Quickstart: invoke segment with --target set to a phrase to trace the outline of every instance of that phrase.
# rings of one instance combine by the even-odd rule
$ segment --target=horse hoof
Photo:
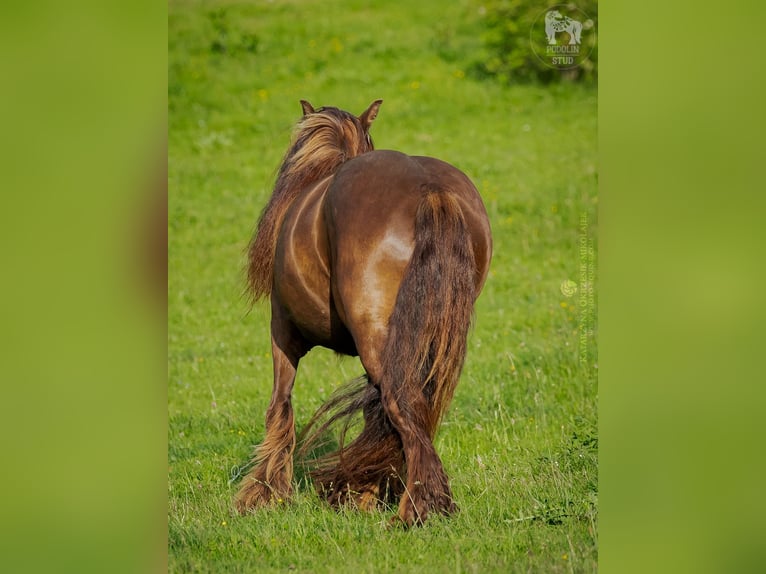
[[[431,514],[447,516],[457,513],[460,510],[450,496],[446,494],[438,497],[429,497],[414,501],[407,495],[401,500],[397,516],[393,517],[392,522],[397,522],[407,527],[423,525]]]
[[[415,522],[411,521],[409,522],[404,519],[398,514],[396,514],[389,519],[388,524],[389,528],[393,528],[408,529],[414,526],[422,523]]]
[[[250,479],[241,488],[235,498],[234,503],[236,510],[241,514],[247,514],[264,507],[283,503],[288,500],[289,494],[281,495],[277,494],[271,486],[265,482]]]
[[[368,490],[358,494],[355,501],[358,509],[362,511],[372,512],[377,509],[379,503],[378,492],[378,488],[374,486],[374,490]]]
[[[406,528],[414,526],[418,526],[423,524],[427,518],[428,512],[424,505],[419,509],[409,497],[405,495],[400,504],[397,516],[393,518]]]

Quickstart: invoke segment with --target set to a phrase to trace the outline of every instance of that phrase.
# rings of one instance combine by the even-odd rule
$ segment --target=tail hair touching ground
[[[304,431],[303,454],[335,423],[343,420],[338,451],[314,461],[319,467],[311,473],[319,490],[331,503],[344,503],[354,492],[363,501],[373,496],[380,500],[393,502],[404,490],[405,463],[401,440],[388,417],[384,404],[385,396],[393,397],[405,417],[419,423],[433,439],[453,396],[464,362],[476,295],[476,266],[472,244],[461,208],[451,191],[432,185],[424,185],[421,189],[423,196],[416,213],[414,250],[405,272],[389,322],[388,336],[381,355],[381,381],[368,381],[365,376],[340,389],[317,413]],[[365,427],[354,441],[345,446],[345,436],[352,418],[360,412],[364,415]],[[411,392],[416,387],[424,399],[414,403],[398,399]],[[317,421],[327,417],[327,421],[316,427]]]

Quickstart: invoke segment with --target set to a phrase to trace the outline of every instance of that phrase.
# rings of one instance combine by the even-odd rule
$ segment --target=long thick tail
[[[415,249],[400,287],[395,307],[389,322],[388,339],[381,357],[384,381],[380,381],[381,386],[388,385],[394,390],[394,397],[401,385],[419,385],[427,400],[429,411],[426,418],[429,435],[433,438],[443,415],[450,403],[464,363],[476,292],[476,266],[472,244],[463,213],[453,193],[438,187],[427,186],[416,215],[415,228]]]
[[[400,396],[405,386],[410,393],[414,388],[423,393],[426,412],[411,413],[414,417],[424,422],[429,436],[433,439],[442,417],[450,403],[463,366],[476,293],[476,267],[471,240],[461,208],[451,192],[438,187],[426,186],[415,219],[415,247],[401,284],[390,320],[387,341],[381,354],[382,380],[370,384],[365,377],[339,390],[317,413],[302,434],[309,434],[302,453],[335,422],[343,421],[339,450],[314,462],[319,466],[312,473],[321,493],[332,503],[342,503],[355,495],[357,502],[365,500],[366,492],[382,500],[395,501],[403,489],[404,460],[401,440],[386,414],[381,399],[381,389],[389,388],[392,396]],[[364,416],[365,426],[357,438],[346,445],[343,438],[351,420],[361,412]],[[317,426],[319,419],[326,420]]]

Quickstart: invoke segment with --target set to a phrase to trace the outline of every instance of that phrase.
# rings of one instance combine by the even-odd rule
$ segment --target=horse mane
[[[248,246],[247,285],[252,303],[269,295],[272,289],[274,258],[279,230],[286,212],[298,196],[312,184],[334,174],[345,161],[373,149],[372,140],[358,119],[350,113],[331,107],[325,107],[304,116],[295,129],[291,145],[280,166],[273,192],[259,219],[256,231]]]

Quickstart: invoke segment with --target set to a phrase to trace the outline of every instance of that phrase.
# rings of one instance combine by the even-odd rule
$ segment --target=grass
[[[501,86],[470,76],[471,60],[479,55],[473,3],[421,2],[181,2],[169,3],[169,240],[168,489],[169,569],[173,572],[589,572],[597,569],[597,372],[595,300],[585,285],[595,254],[587,254],[588,241],[597,240],[596,90],[575,86]],[[243,250],[268,195],[303,98],[317,105],[333,105],[359,113],[378,97],[385,100],[372,131],[377,147],[439,157],[463,169],[479,187],[491,218],[495,247],[490,276],[479,300],[466,365],[451,408],[436,441],[461,512],[450,519],[433,519],[426,527],[407,531],[385,527],[393,511],[370,514],[331,511],[301,482],[293,502],[244,518],[232,513],[233,480],[264,435],[263,419],[272,386],[267,306],[258,304],[249,314],[242,293]],[[301,362],[293,396],[299,428],[339,383],[362,373],[358,361],[317,348]],[[560,288],[565,280],[572,280],[579,290],[568,298]]]

